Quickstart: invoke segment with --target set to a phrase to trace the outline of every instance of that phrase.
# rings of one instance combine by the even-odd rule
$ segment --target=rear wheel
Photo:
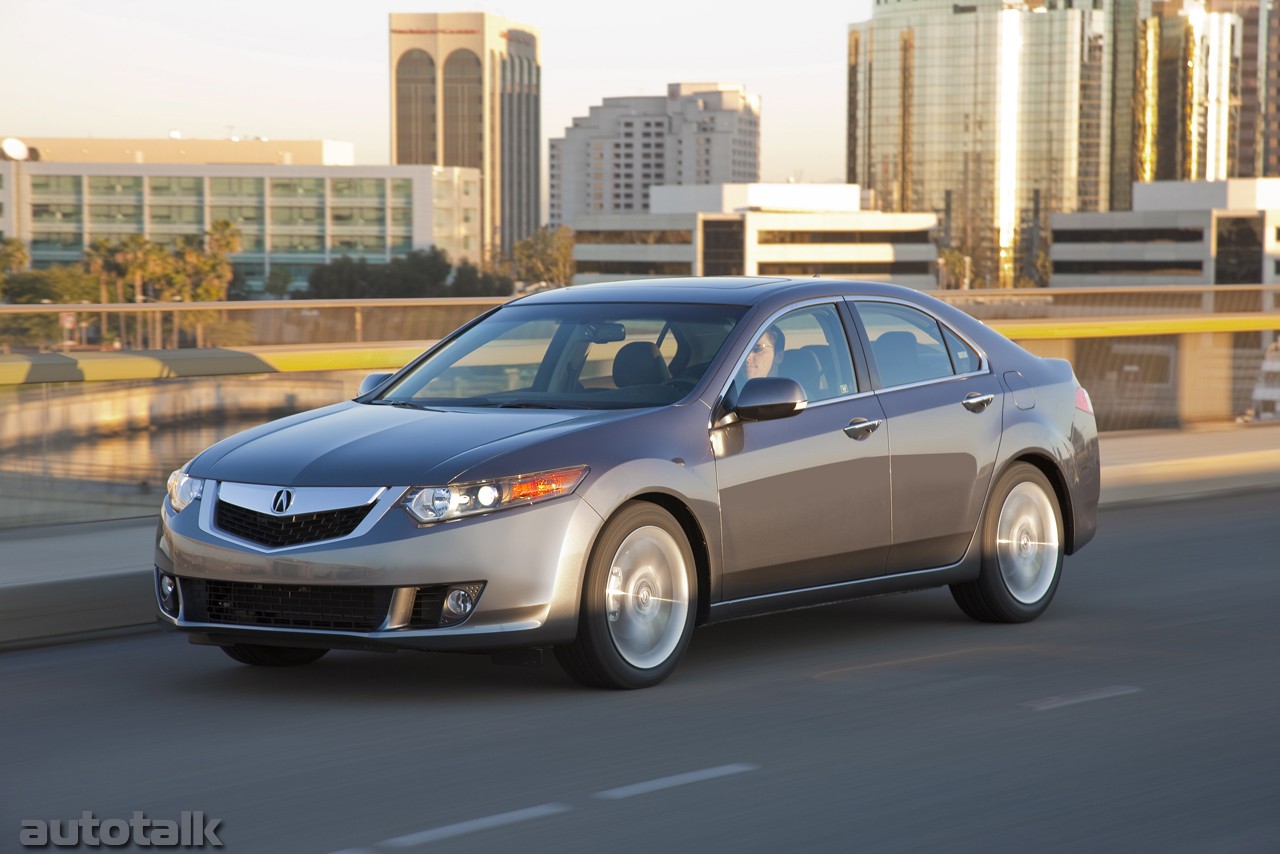
[[[672,672],[690,640],[696,612],[697,585],[692,552],[680,524],[664,509],[645,502],[630,502],[605,525],[593,549],[584,584],[577,638],[570,644],[556,649],[557,659],[571,676],[589,686],[629,689],[647,687],[658,684]]]
[[[1001,476],[994,489],[982,522],[982,565],[978,580],[951,586],[953,597],[964,612],[974,619],[990,622],[1024,622],[1034,619],[1046,610],[1058,587],[1064,553],[1062,516],[1054,489],[1040,469],[1026,463],[1015,463]]]
[[[279,647],[253,644],[235,644],[221,647],[222,651],[238,662],[249,665],[273,667],[296,666],[311,663],[326,654],[330,650],[321,648]]]

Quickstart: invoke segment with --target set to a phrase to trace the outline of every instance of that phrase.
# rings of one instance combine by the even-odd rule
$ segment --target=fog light
[[[176,578],[167,574],[160,573],[158,583],[159,600],[162,609],[168,616],[177,617],[180,609],[180,600]]]
[[[455,589],[450,591],[446,597],[444,606],[446,614],[450,617],[457,619],[467,616],[474,607],[474,600],[469,591],[461,589]]]
[[[481,593],[485,586],[484,582],[468,582],[449,586],[444,596],[440,607],[439,626],[450,626],[466,620],[475,609]]]

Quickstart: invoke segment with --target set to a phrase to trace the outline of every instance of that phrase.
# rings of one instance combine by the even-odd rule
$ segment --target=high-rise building
[[[1229,12],[1209,12],[1201,0],[1188,0],[1184,4],[1157,3],[1153,15],[1139,25],[1134,100],[1134,180],[1139,181],[1215,181],[1256,172],[1256,86],[1246,128],[1242,127],[1242,52],[1244,25],[1240,16]]]
[[[488,13],[392,14],[390,20],[391,139],[393,164],[429,164],[479,169],[482,177],[481,208],[484,256],[498,250],[509,252],[515,242],[531,234],[539,225],[541,73],[538,30]]]
[[[1269,0],[1266,30],[1260,30],[1260,38],[1265,45],[1265,67],[1259,70],[1259,89],[1265,99],[1261,122],[1261,165],[1260,176],[1269,177],[1280,177],[1280,0]]]
[[[760,99],[740,85],[717,83],[670,83],[666,96],[606,98],[602,104],[591,107],[587,116],[574,119],[562,138],[550,140],[549,220],[552,227],[570,223],[583,214],[643,213],[649,210],[649,187],[661,185],[747,184],[760,180]]]
[[[1268,42],[1274,34],[1280,9],[1275,0],[1205,0],[1206,11],[1210,13],[1231,14],[1239,16],[1241,31],[1239,66],[1239,128],[1236,153],[1236,166],[1230,177],[1261,177],[1264,173],[1265,139],[1268,121],[1274,126],[1280,119],[1276,112],[1275,94],[1267,91],[1267,73],[1280,59],[1276,55],[1276,48]]]
[[[957,249],[971,259],[978,284],[1011,286],[1023,278],[1042,284],[1047,216],[1052,211],[1105,210],[1109,204],[1113,57],[1108,45],[1108,2],[1056,0],[1012,4],[1003,0],[875,0],[870,20],[850,27],[848,51],[848,180],[873,192],[873,206],[886,211],[926,211],[939,215],[941,247]]]

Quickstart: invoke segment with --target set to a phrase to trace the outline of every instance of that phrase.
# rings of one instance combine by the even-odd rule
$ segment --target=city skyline
[[[86,0],[7,0],[0,17],[0,71],[24,84],[8,89],[0,116],[0,135],[43,137],[163,137],[175,130],[190,138],[252,137],[350,140],[358,165],[391,163],[387,28],[389,14],[479,10],[528,23],[541,29],[543,44],[542,142],[561,135],[574,118],[605,97],[665,94],[669,82],[738,82],[762,96],[762,180],[843,181],[844,172],[846,30],[870,14],[870,1],[810,0],[780,19],[725,15],[722,3],[657,0],[636,14],[592,15],[586,3],[513,0],[484,5],[373,2],[356,9],[334,2],[252,4],[231,0],[212,10],[148,0],[127,0],[104,7]]]

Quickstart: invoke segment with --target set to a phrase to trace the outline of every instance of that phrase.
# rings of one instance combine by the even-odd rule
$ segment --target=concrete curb
[[[156,630],[152,567],[147,565],[88,572],[75,566],[46,581],[30,574],[7,583],[0,582],[0,651],[84,640],[109,634]],[[1218,494],[1280,488],[1280,449],[1153,462],[1131,463],[1103,466],[1101,504],[1104,508],[1129,504],[1196,499]],[[130,558],[149,557],[154,543],[155,519],[151,516],[109,523],[93,523],[85,529],[110,527],[115,548],[127,552]],[[34,538],[45,543],[39,547],[56,553],[58,546],[49,542],[58,539],[46,530]]]

